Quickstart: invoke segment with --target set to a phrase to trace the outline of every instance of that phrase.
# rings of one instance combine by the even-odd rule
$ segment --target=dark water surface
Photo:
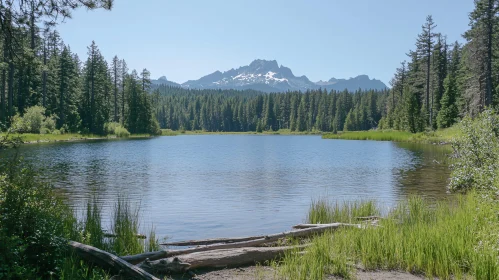
[[[75,207],[81,209],[88,199],[95,193],[107,214],[113,206],[119,193],[126,196],[136,205],[140,204],[143,225],[149,227],[153,223],[159,236],[168,236],[173,240],[265,234],[287,230],[294,224],[303,222],[312,199],[327,197],[334,201],[348,201],[362,199],[374,199],[387,208],[411,194],[420,194],[435,200],[446,196],[446,185],[449,171],[444,162],[446,148],[429,145],[401,144],[388,142],[335,140],[324,140],[319,136],[208,135],[191,136],[159,137],[150,139],[28,145],[22,147],[21,155],[35,166],[44,169],[44,176],[65,193]]]

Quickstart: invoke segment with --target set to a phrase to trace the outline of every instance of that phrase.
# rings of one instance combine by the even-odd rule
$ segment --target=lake
[[[95,194],[107,214],[111,210],[119,194],[128,197],[136,206],[140,206],[142,225],[148,228],[154,223],[158,237],[167,236],[173,241],[179,240],[266,234],[289,230],[292,225],[303,222],[311,201],[321,197],[327,197],[332,201],[375,200],[386,209],[413,194],[423,195],[431,199],[440,199],[447,196],[446,189],[449,171],[445,163],[447,149],[441,146],[369,141],[324,140],[319,136],[218,135],[187,135],[172,137],[159,137],[148,139],[113,140],[26,145],[21,148],[21,155],[36,167],[43,169],[43,175],[68,196],[72,205],[81,211],[88,200]]]

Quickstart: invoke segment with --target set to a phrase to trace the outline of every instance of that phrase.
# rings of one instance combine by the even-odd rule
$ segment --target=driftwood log
[[[333,223],[329,224],[298,224],[294,226],[293,225],[293,229],[307,229],[321,227],[331,227],[335,228],[346,227],[350,227],[361,228],[361,225],[359,224],[355,224],[337,223]]]
[[[191,246],[208,245],[224,243],[226,244],[229,243],[233,243],[246,241],[258,239],[266,237],[263,235],[261,236],[244,237],[226,238],[218,238],[199,240],[194,240],[182,241],[163,243],[160,245],[167,246]]]
[[[356,217],[357,220],[364,221],[379,220],[383,219],[383,217],[377,216],[368,216],[364,217]]]
[[[69,244],[70,248],[79,256],[85,260],[105,269],[108,269],[114,272],[132,279],[159,280],[159,279],[147,272],[138,267],[127,262],[123,260],[119,257],[94,247],[76,242],[70,240]]]
[[[127,256],[120,257],[124,260],[133,264],[137,264],[148,259],[152,261],[160,259],[193,253],[200,252],[222,249],[228,249],[259,246],[259,245],[271,242],[277,241],[282,238],[293,237],[305,237],[326,232],[327,231],[336,229],[344,226],[347,224],[339,223],[329,224],[317,225],[313,227],[292,231],[269,235],[265,236],[262,238],[239,242],[224,244],[216,244],[193,248],[177,250],[164,251],[160,251],[137,255]],[[351,226],[360,227],[360,225],[348,225]]]
[[[188,270],[199,268],[217,268],[234,267],[264,262],[276,259],[284,255],[286,252],[303,249],[306,245],[301,246],[271,247],[251,247],[227,249],[221,249],[209,251],[192,253],[183,255],[176,257],[152,261],[146,260],[137,266],[150,273],[155,274],[159,273],[163,274],[175,272],[181,272]],[[172,271],[172,263],[178,263],[187,264],[184,270],[176,271]]]
[[[104,233],[103,236],[107,238],[117,238],[118,236],[118,235],[111,233]],[[136,234],[136,237],[139,239],[147,239],[146,235],[140,234]]]

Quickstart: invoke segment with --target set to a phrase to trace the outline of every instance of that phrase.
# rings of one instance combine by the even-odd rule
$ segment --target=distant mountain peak
[[[197,80],[190,80],[178,86],[187,88],[208,89],[251,89],[269,92],[284,92],[290,90],[304,91],[312,89],[324,88],[328,90],[344,90],[355,91],[359,89],[374,89],[379,90],[387,88],[385,84],[377,80],[372,80],[366,75],[361,75],[347,80],[332,78],[328,81],[311,82],[305,75],[298,77],[294,75],[290,68],[278,64],[276,60],[255,59],[248,65],[237,68],[233,68],[224,72],[218,70]],[[154,82],[155,84],[168,83],[173,83],[166,80],[164,76]]]

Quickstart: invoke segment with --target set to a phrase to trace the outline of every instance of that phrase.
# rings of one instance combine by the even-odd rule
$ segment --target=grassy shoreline
[[[49,143],[60,142],[75,142],[79,141],[102,140],[130,139],[139,138],[147,138],[154,137],[153,135],[145,134],[133,134],[127,137],[117,137],[116,135],[100,136],[102,135],[84,134],[71,133],[65,134],[38,134],[27,133],[23,134],[10,134],[11,137],[19,137],[23,144]],[[1,138],[7,135],[4,133],[0,133]]]
[[[412,133],[403,131],[385,130],[356,131],[348,132],[340,132],[336,134],[330,133],[323,134],[321,138],[325,139],[359,140],[387,141],[419,143],[434,144],[447,144],[453,141],[453,139],[460,135],[460,131],[457,125],[450,128],[430,132]]]
[[[498,240],[492,233],[497,231],[499,223],[496,213],[498,209],[497,201],[491,198],[484,198],[483,193],[472,192],[433,204],[419,197],[413,197],[400,203],[389,214],[372,226],[366,223],[364,229],[345,228],[312,238],[310,247],[304,254],[288,253],[281,262],[274,265],[279,274],[285,279],[325,279],[329,274],[346,279],[355,279],[355,272],[359,269],[370,271],[386,270],[391,271],[402,271],[432,279],[436,277],[440,279],[497,279],[499,272],[498,254],[494,247]],[[316,223],[329,223],[333,222],[358,223],[355,217],[379,215],[380,210],[375,207],[373,202],[338,205],[322,200],[312,202],[307,222]]]

